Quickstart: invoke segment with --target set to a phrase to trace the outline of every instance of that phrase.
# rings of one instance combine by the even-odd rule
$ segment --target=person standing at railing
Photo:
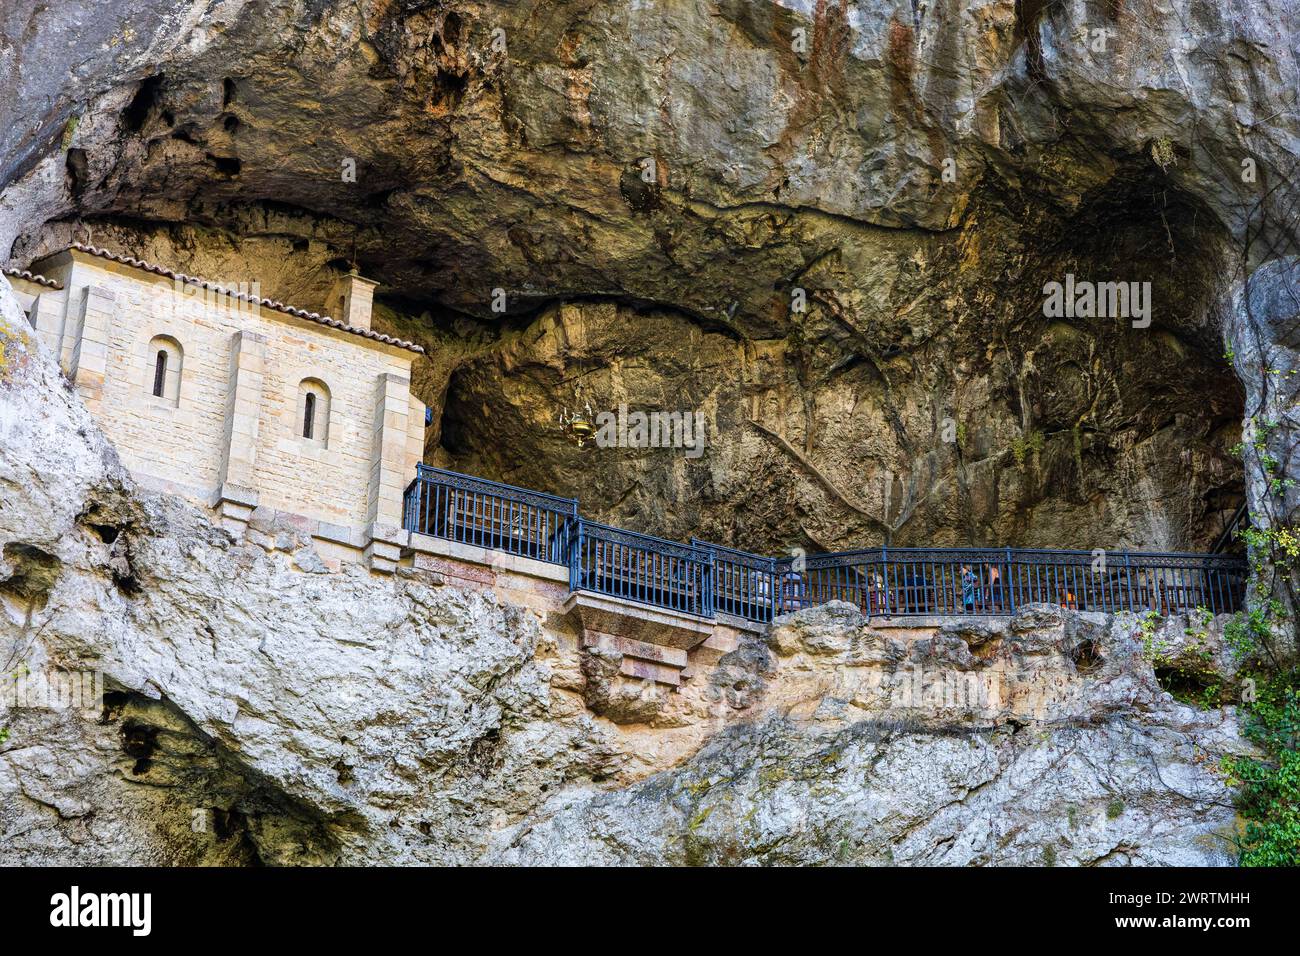
[[[1003,603],[1003,596],[1000,569],[995,565],[986,563],[985,567],[987,586],[988,602],[991,610],[1001,610]]]
[[[869,578],[870,582],[868,594],[868,613],[874,615],[880,613],[886,606],[884,599],[884,577],[878,572],[872,572]]]
[[[979,579],[969,565],[962,565],[962,599],[964,610],[968,613],[974,613],[978,604],[981,600],[981,590],[979,586]]]

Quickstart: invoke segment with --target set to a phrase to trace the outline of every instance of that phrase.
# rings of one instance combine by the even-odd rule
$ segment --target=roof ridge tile
[[[104,248],[78,242],[71,245],[73,249],[186,283],[196,284],[215,292],[341,330],[373,340],[423,354],[425,350],[421,345],[377,332],[353,326],[319,313],[315,313],[248,293],[229,289],[208,279],[175,272],[171,269],[126,255],[112,252]]]
[[[60,291],[62,287],[56,280],[50,279],[42,275],[34,273],[28,270],[19,269],[14,267],[4,267],[2,271],[5,275],[19,278],[39,284]]]

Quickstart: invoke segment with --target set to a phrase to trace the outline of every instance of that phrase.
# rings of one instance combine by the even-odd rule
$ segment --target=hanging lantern
[[[584,403],[585,411],[579,411],[570,413],[566,407],[560,412],[559,421],[563,431],[581,448],[585,447],[585,443],[595,433],[594,416],[589,403]]]

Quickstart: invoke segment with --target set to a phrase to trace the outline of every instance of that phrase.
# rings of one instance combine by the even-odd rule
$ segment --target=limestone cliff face
[[[873,364],[822,341],[818,358],[791,340],[745,342],[666,312],[581,302],[556,307],[494,348],[462,361],[451,380],[437,461],[461,470],[579,497],[592,517],[681,539],[693,535],[767,554],[844,550],[877,544],[942,547],[971,545],[1172,550],[1206,548],[1221,529],[1226,510],[1241,500],[1241,464],[1228,453],[1240,434],[1240,394],[1223,360],[1211,361],[1176,338],[1058,322],[1031,329],[996,328],[991,321],[920,346],[904,358]],[[701,417],[703,454],[679,448],[576,447],[556,426],[557,412],[588,401],[600,411],[681,411]]]
[[[968,624],[919,640],[905,631],[873,628],[848,605],[831,605],[784,619],[765,640],[750,639],[668,696],[624,685],[612,670],[583,663],[567,625],[416,571],[382,579],[357,569],[330,574],[292,529],[261,525],[241,544],[182,501],[138,492],[49,361],[23,341],[4,297],[6,363],[0,392],[0,658],[33,689],[67,674],[98,672],[104,683],[89,712],[27,705],[0,709],[0,859],[7,863],[525,863],[1228,863],[1231,857],[1232,797],[1215,772],[1220,755],[1241,751],[1232,707],[1199,709],[1172,701],[1142,658],[1135,622],[1038,607],[1002,624]],[[587,709],[586,700],[640,697],[639,715],[616,723]],[[1171,620],[1167,637],[1176,643],[1190,622]]]
[[[1300,517],[1300,485],[1294,477],[1300,473],[1300,255],[1280,258],[1261,266],[1234,298],[1227,320],[1227,336],[1235,368],[1249,396],[1244,430],[1248,501],[1254,526],[1270,534],[1293,532]],[[1295,658],[1300,651],[1300,575],[1281,547],[1259,547],[1252,558],[1258,566],[1256,598],[1278,601],[1286,618],[1282,626],[1275,629],[1281,653]],[[1294,201],[1300,205],[1300,191]]]

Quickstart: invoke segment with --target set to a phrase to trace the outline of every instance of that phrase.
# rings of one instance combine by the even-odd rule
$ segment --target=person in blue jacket
[[[974,573],[969,565],[962,565],[962,595],[963,607],[967,613],[973,613],[981,599],[978,576]]]

